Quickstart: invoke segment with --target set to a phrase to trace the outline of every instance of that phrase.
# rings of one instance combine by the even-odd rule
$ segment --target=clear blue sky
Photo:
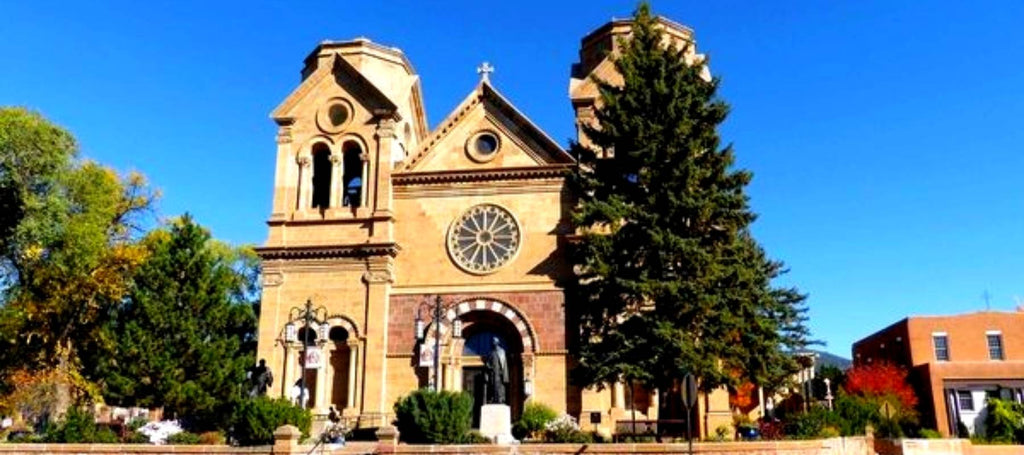
[[[983,309],[986,289],[993,309],[1012,310],[1015,296],[1024,296],[1024,152],[1024,51],[1019,32],[1024,2],[765,1],[661,1],[653,3],[654,11],[696,29],[699,51],[711,54],[713,72],[723,78],[721,94],[734,108],[721,131],[725,140],[734,143],[741,166],[756,173],[748,192],[760,217],[754,231],[773,257],[784,260],[792,270],[785,280],[810,294],[811,328],[831,351],[847,356],[855,340],[909,314],[947,314]],[[495,86],[553,137],[564,142],[574,133],[567,93],[569,65],[575,61],[581,36],[613,17],[628,17],[635,5],[632,1],[546,1],[501,2],[187,2],[7,2],[0,17],[0,104],[31,106],[76,133],[85,156],[124,170],[142,170],[164,194],[158,212],[165,217],[190,211],[218,237],[234,242],[262,243],[272,190],[275,127],[267,114],[297,85],[303,57],[321,40],[363,37],[404,49],[422,78],[429,119],[433,127],[471,90],[477,78],[473,68],[486,59],[496,66]]]

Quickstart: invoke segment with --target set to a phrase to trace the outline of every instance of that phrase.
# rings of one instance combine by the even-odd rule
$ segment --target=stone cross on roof
[[[489,83],[489,74],[495,71],[495,68],[485,61],[476,69],[477,73],[481,75],[481,80]]]

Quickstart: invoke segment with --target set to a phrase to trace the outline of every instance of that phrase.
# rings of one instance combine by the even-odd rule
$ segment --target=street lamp
[[[455,307],[456,302],[444,303],[440,295],[436,295],[432,304],[429,300],[421,303],[417,309],[415,319],[415,336],[417,341],[421,343],[424,342],[425,336],[424,330],[425,326],[422,316],[423,309],[433,312],[434,334],[433,364],[434,374],[432,379],[433,387],[435,392],[440,390],[440,324],[442,312]],[[462,322],[457,317],[453,322],[453,337],[457,338],[462,336]]]
[[[310,344],[310,335],[313,330],[318,330],[318,343],[322,344],[328,335],[327,314],[326,308],[320,305],[316,306],[312,304],[311,299],[307,299],[307,301],[303,306],[293,307],[289,312],[288,322],[285,326],[286,341],[293,342],[297,341],[297,331],[293,321],[300,320],[304,329],[302,337],[302,353],[300,363],[301,370],[300,379],[300,387],[298,399],[302,401],[301,407],[308,408],[308,392],[306,380],[306,371],[307,351]]]
[[[825,397],[830,411],[833,409],[833,400],[834,398],[832,394],[830,384],[831,382],[829,378],[824,378],[824,383],[826,387],[826,393]]]

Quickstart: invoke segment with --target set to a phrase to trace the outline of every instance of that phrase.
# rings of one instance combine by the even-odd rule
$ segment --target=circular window
[[[468,272],[481,274],[492,272],[511,261],[518,251],[521,239],[521,234],[518,224],[510,212],[501,207],[490,204],[483,204],[472,207],[454,221],[449,231],[447,244],[450,256],[457,265]]]
[[[347,107],[342,104],[334,104],[330,106],[328,111],[328,115],[330,122],[332,126],[337,127],[343,125],[348,119],[349,115]]]
[[[472,136],[466,143],[467,154],[474,160],[478,162],[485,162],[494,158],[498,151],[501,144],[498,135],[490,131],[481,131]]]
[[[333,134],[342,132],[347,125],[352,119],[353,113],[352,105],[348,100],[341,98],[333,98],[326,101],[319,109],[316,115],[316,125],[323,131],[327,133]]]

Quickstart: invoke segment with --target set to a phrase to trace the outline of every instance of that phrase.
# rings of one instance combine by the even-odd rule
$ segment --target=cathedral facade
[[[266,359],[276,379],[269,395],[304,398],[315,414],[326,414],[332,406],[360,427],[384,426],[392,417],[395,400],[422,386],[467,391],[481,405],[484,362],[496,338],[508,354],[508,400],[515,418],[527,400],[535,400],[577,417],[584,428],[613,433],[616,419],[657,419],[662,391],[630,390],[618,383],[597,390],[576,388],[569,380],[574,332],[561,282],[571,273],[564,254],[573,229],[569,217],[573,199],[564,182],[575,161],[566,150],[535,125],[488,81],[486,64],[480,81],[449,115],[431,131],[425,115],[419,77],[402,51],[360,38],[352,41],[320,43],[306,59],[300,84],[271,114],[278,126],[273,205],[266,244],[258,250],[263,262],[263,288],[259,327],[258,358]],[[583,38],[579,61],[573,67],[569,90],[577,122],[591,122],[597,94],[591,75],[614,81],[617,76],[610,58],[631,24],[614,20]],[[703,432],[731,419],[725,392],[702,397],[699,413]],[[669,40],[693,43],[692,32],[681,25],[660,20]]]

